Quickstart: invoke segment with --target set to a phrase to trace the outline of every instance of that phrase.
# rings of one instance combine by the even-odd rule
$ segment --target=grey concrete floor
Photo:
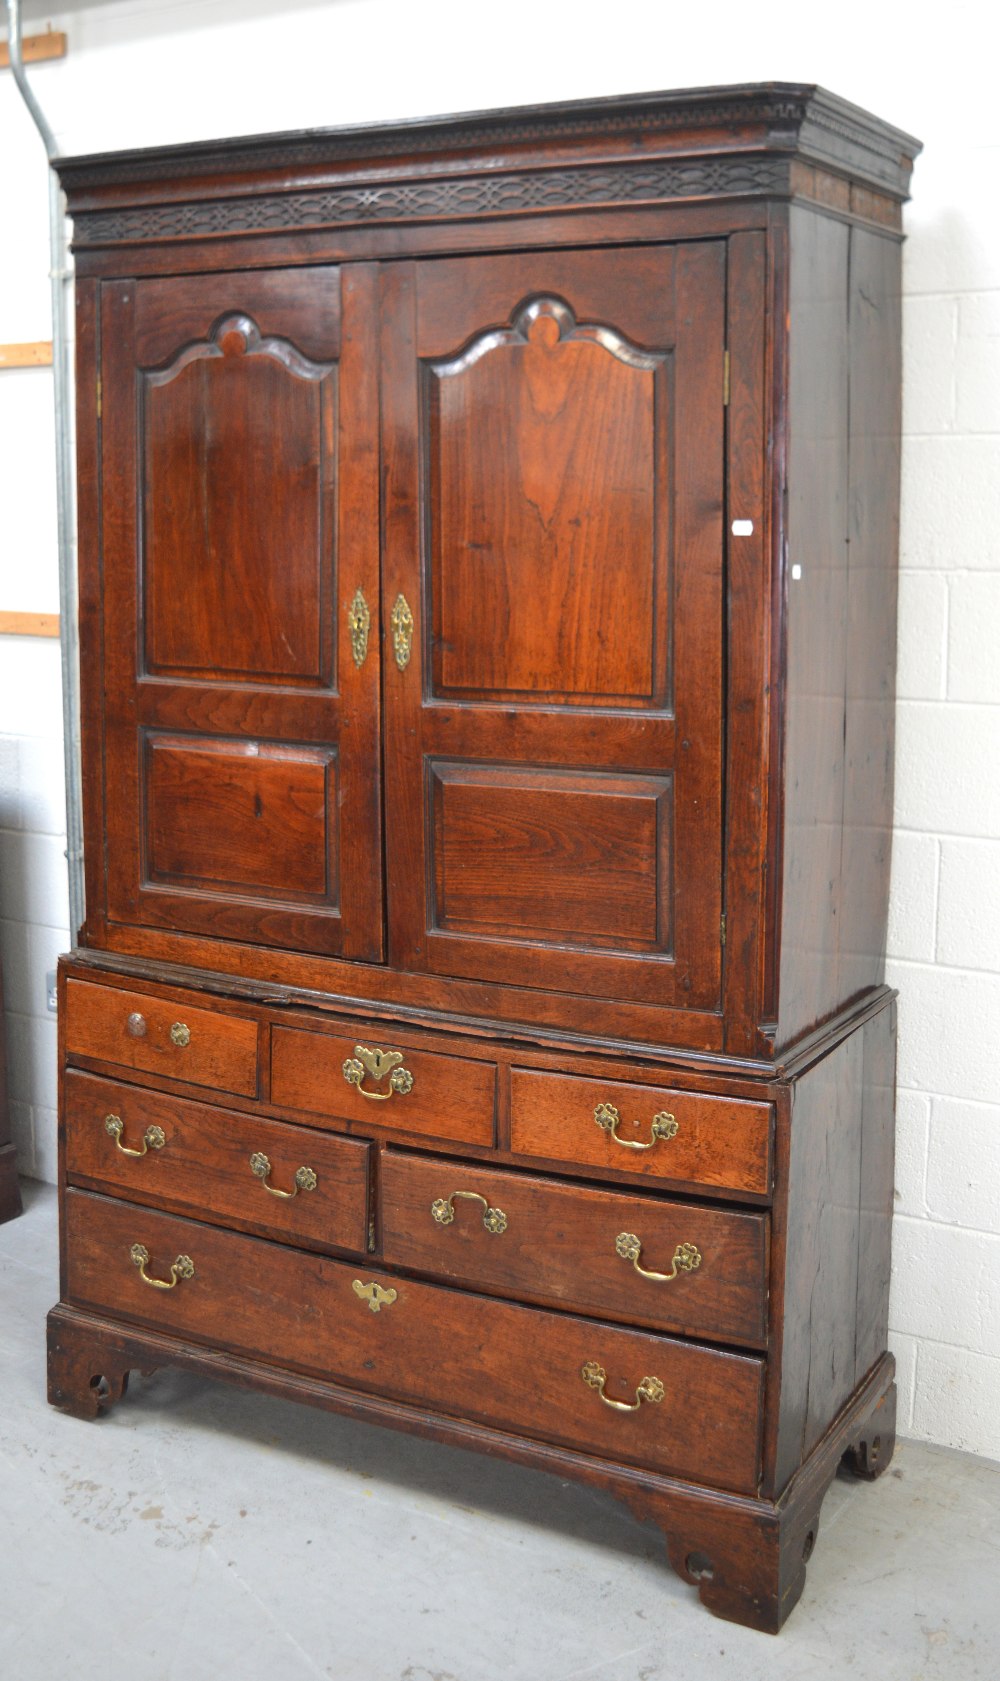
[[[901,1443],[891,1470],[875,1486],[837,1479],[827,1497],[803,1600],[777,1639],[722,1623],[667,1569],[658,1531],[638,1525],[613,1499],[548,1476],[166,1370],[141,1381],[105,1420],[85,1424],[53,1412],[44,1400],[43,1316],[57,1295],[55,1195],[29,1182],[24,1217],[0,1228],[0,1674],[4,1681],[106,1681],[107,1675],[159,1681],[577,1681],[765,1681],[878,1677],[880,1681],[995,1681],[1000,1674],[1000,1465],[913,1442]]]

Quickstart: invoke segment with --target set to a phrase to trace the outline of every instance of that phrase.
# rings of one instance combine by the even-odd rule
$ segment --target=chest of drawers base
[[[432,1408],[363,1393],[327,1379],[289,1370],[61,1304],[48,1318],[49,1401],[59,1409],[81,1419],[95,1419],[125,1395],[130,1374],[171,1366],[457,1446],[482,1452],[599,1487],[624,1501],[640,1521],[651,1521],[663,1529],[669,1563],[681,1578],[697,1588],[705,1607],[720,1617],[776,1634],[799,1599],[818,1531],[822,1500],[842,1462],[865,1478],[878,1477],[891,1461],[895,1428],[894,1361],[886,1353],[821,1439],[779,1500],[727,1493],[439,1413]]]
[[[844,1455],[863,1476],[879,1475],[892,1455],[895,1390],[885,1336],[895,1010],[890,994],[874,1000],[791,1073],[743,1073],[502,1041],[425,1022],[352,1021],[328,1012],[119,974],[80,954],[62,963],[61,1208],[64,1240],[61,1300],[50,1316],[49,1400],[74,1416],[96,1418],[125,1393],[129,1374],[170,1364],[506,1457],[607,1488],[664,1529],[671,1565],[717,1615],[776,1632],[801,1593],[824,1494]]]

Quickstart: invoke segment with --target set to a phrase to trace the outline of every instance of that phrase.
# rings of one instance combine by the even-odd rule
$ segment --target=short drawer
[[[67,1297],[72,1303],[323,1377],[362,1390],[592,1453],[747,1494],[756,1489],[759,1462],[763,1363],[760,1359],[581,1318],[462,1293],[319,1256],[81,1192],[66,1194]],[[153,1289],[142,1275],[170,1286]]]
[[[361,1142],[241,1114],[67,1071],[64,1096],[67,1178],[211,1219],[233,1220],[287,1239],[362,1252],[367,1251],[369,1146]]]
[[[671,1088],[513,1069],[511,1073],[511,1150],[519,1155],[630,1172],[681,1185],[710,1186],[766,1196],[770,1192],[772,1111],[769,1104],[676,1090]]]
[[[68,1057],[80,1056],[246,1096],[257,1095],[257,1026],[255,1021],[182,1005],[143,993],[125,991],[70,979],[66,988],[66,1050]]]
[[[390,1151],[382,1158],[381,1173],[383,1251],[386,1261],[489,1291],[565,1307],[611,1319],[727,1341],[757,1343],[764,1341],[768,1226],[767,1215],[710,1209],[701,1205],[560,1184],[545,1179],[441,1159],[418,1159]]]
[[[273,1104],[367,1127],[376,1125],[404,1133],[490,1146],[495,1142],[495,1067],[491,1063],[439,1054],[436,1050],[414,1049],[394,1035],[323,1035],[278,1026],[272,1033],[271,1092]]]

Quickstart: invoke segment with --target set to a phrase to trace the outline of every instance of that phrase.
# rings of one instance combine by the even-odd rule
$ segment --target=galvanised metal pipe
[[[79,679],[79,641],[72,430],[73,414],[73,384],[67,325],[72,278],[67,241],[63,195],[54,169],[49,169],[49,219],[59,581],[70,932],[74,942],[85,915],[81,793]],[[60,154],[56,139],[28,81],[23,60],[20,0],[5,0],[8,26],[10,62],[16,85],[42,140],[50,164]]]

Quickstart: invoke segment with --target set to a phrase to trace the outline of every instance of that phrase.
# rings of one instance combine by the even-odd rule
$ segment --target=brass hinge
[[[724,352],[723,381],[723,402],[724,406],[728,406],[730,401],[730,353],[727,348]]]
[[[726,944],[727,922],[726,915],[727,914],[723,913],[720,920],[720,936],[721,944],[724,948]]]
[[[96,412],[98,420],[102,417],[102,377],[98,373],[96,384]]]
[[[374,1217],[369,1221],[368,1230],[368,1248],[370,1252],[374,1252],[376,1247],[375,1224]]]

